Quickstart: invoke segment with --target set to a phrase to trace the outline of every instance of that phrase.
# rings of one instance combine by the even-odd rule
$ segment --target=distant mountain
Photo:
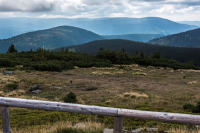
[[[165,35],[157,34],[128,34],[124,35],[103,35],[104,38],[109,39],[122,39],[136,41],[143,42],[147,42],[153,39],[162,37]]]
[[[193,29],[198,28],[197,26],[193,26],[184,24],[177,23],[166,19],[154,17],[149,17],[145,18],[97,18],[93,19],[83,18],[72,19],[62,18],[49,19],[33,18],[0,18],[0,39],[13,37],[13,36],[32,31],[40,30],[58,26],[65,25],[73,26],[89,30],[100,35],[113,35],[134,34],[161,34],[166,35],[178,33]]]
[[[90,42],[85,44],[65,47],[76,52],[80,52],[94,55],[98,52],[101,47],[105,49],[114,50],[121,50],[124,48],[125,51],[131,54],[133,54],[133,50],[134,51],[134,55],[136,55],[136,51],[139,52],[144,51],[147,55],[151,55],[155,52],[160,51],[165,58],[168,59],[174,59],[181,62],[185,63],[193,61],[195,66],[200,66],[200,48],[191,48],[181,47],[167,46],[151,44],[139,42],[132,41],[126,40],[117,39],[114,39],[110,40],[101,40]],[[61,49],[55,49],[55,51],[59,51]]]
[[[76,45],[92,41],[97,40],[106,39],[92,32],[82,29],[74,27],[68,26],[59,26],[61,27],[57,27],[45,30],[36,31],[27,33],[12,37],[12,38],[0,40],[0,44],[1,50],[0,48],[0,53],[6,52],[11,44],[14,44],[16,49],[19,51],[28,51],[31,49],[35,50],[40,47],[44,47],[45,49],[49,49],[53,48],[70,46],[72,45]]]
[[[193,25],[200,27],[200,21],[178,21],[178,23],[184,24]]]
[[[163,37],[162,38],[154,39],[150,41],[149,42],[149,43],[156,44],[168,45],[172,46],[189,47],[200,47],[200,28],[198,29],[196,29],[184,32],[177,34],[172,35]]]

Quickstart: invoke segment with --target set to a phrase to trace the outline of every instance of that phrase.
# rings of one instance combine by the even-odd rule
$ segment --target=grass
[[[53,124],[44,125],[38,126],[32,126],[22,129],[13,128],[12,131],[12,132],[17,133],[102,133],[104,128],[105,128],[105,125],[94,121],[88,120],[84,121],[81,121],[81,123],[84,123],[85,127],[81,127],[77,126],[81,124],[77,123],[73,123],[69,121],[62,121],[56,122]],[[1,130],[0,132],[1,133]]]
[[[71,70],[60,72],[44,72],[32,71],[28,73],[25,71],[15,70],[13,75],[10,76],[0,75],[0,96],[21,98],[63,102],[63,97],[70,92],[72,92],[76,94],[78,102],[76,103],[91,105],[95,105],[133,109],[164,112],[187,113],[192,113],[186,110],[183,110],[182,106],[186,103],[196,104],[200,99],[200,90],[198,89],[200,86],[199,81],[200,83],[199,71],[185,70],[180,70],[169,72],[172,70],[153,67],[145,67],[132,64],[134,65],[123,65],[124,70],[119,70],[117,66],[106,68],[78,68]],[[29,127],[33,129],[38,130],[44,126],[49,126],[57,128],[55,124],[61,121],[65,122],[69,121],[73,127],[73,125],[86,119],[90,119],[95,122],[104,124],[104,127],[113,128],[113,117],[89,115],[75,114],[67,113],[36,110],[10,108],[11,122],[11,128],[22,131]],[[124,129],[132,129],[140,127],[164,127],[170,130],[172,126],[174,130],[187,130],[182,126],[184,125],[150,121],[134,119],[132,118],[124,118]],[[36,84],[40,84],[41,86],[42,93],[36,94],[25,93],[27,89]],[[3,91],[7,84],[14,84],[14,83],[19,85],[19,87],[6,93]],[[146,73],[148,76],[132,74],[136,72],[141,73]],[[50,88],[53,85],[62,87],[62,89]],[[195,84],[189,85],[187,83],[195,81]],[[99,72],[96,74],[92,73],[94,72]],[[2,68],[1,71],[6,70]]]

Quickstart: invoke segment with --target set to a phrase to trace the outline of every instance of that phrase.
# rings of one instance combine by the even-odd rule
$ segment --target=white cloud
[[[72,18],[83,17],[95,18],[102,17],[144,17],[155,16],[174,20],[178,18],[185,19],[189,16],[193,16],[193,20],[200,20],[199,14],[200,12],[200,0],[189,0],[191,1],[185,0],[0,0],[0,17],[6,16],[3,14],[10,12],[9,16],[13,17],[14,16],[19,16],[23,17],[24,15],[29,16],[39,17],[46,18],[53,17],[51,18],[64,17]]]

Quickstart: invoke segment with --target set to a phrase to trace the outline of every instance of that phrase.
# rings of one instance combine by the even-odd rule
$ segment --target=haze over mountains
[[[50,19],[28,18],[0,18],[0,39],[10,38],[11,37],[24,33],[32,31],[40,30],[65,25],[73,26],[85,29],[93,32],[100,35],[114,35],[135,34],[159,34],[166,35],[178,33],[193,29],[198,28],[197,26],[177,23],[166,19],[154,17],[148,17],[146,18],[98,18],[94,19],[82,18],[72,19],[62,18]]]
[[[62,47],[67,46],[76,45],[88,42],[95,40],[99,40],[106,39],[92,32],[82,29],[74,27],[68,26],[60,26],[58,27],[52,28],[50,29],[37,31],[19,35],[11,38],[10,39],[6,39],[0,40],[0,48],[1,46],[0,52],[3,53],[7,51],[9,46],[12,44],[14,44],[16,49],[19,51],[29,51],[30,49],[35,50],[40,47],[45,47],[43,48],[48,49]]]
[[[151,40],[150,42],[149,40],[149,43],[156,44],[167,45],[171,46],[188,47],[200,47],[200,28],[196,29],[184,32],[177,34],[172,35],[159,38]]]
[[[184,24],[193,25],[200,27],[200,21],[178,21],[178,23]]]

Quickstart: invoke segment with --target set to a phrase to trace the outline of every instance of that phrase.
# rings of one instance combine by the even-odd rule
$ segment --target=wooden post
[[[10,120],[9,113],[9,109],[10,108],[1,106],[1,113],[2,121],[3,133],[11,133]]]
[[[123,133],[123,117],[114,117],[114,132],[112,133]]]

